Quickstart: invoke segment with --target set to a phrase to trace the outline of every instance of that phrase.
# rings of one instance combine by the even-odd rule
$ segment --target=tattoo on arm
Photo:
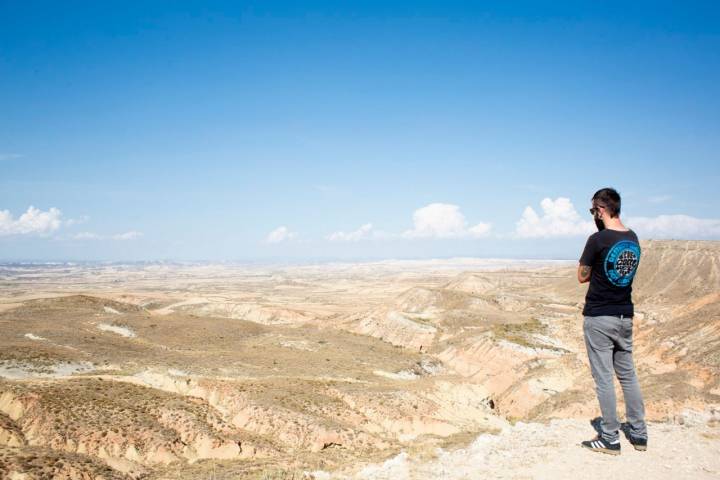
[[[583,280],[585,280],[589,278],[591,273],[591,267],[589,266],[584,266],[584,265],[580,267],[580,275]]]

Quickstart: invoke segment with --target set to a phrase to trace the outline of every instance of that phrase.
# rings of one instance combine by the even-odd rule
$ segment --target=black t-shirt
[[[631,297],[633,279],[639,264],[641,252],[637,235],[632,230],[622,231],[606,229],[593,234],[588,238],[585,248],[579,261],[581,265],[592,267],[591,275],[584,308],[583,315],[588,316],[602,316],[607,315],[632,317],[634,313]]]

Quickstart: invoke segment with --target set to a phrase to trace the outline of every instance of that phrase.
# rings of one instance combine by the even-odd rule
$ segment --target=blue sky
[[[593,191],[612,185],[624,196],[623,216],[642,237],[720,239],[717,187],[720,177],[720,11],[715,2],[498,2],[350,2],[22,2],[0,2],[0,260],[288,260],[471,256],[576,258],[591,227],[587,208]]]

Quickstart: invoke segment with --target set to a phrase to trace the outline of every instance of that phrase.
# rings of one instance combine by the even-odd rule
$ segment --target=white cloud
[[[705,219],[679,214],[677,215],[662,215],[655,217],[632,217],[627,219],[627,226],[636,231],[641,238],[650,238],[661,239],[665,238],[684,239],[720,239],[720,219]]]
[[[32,206],[16,220],[8,210],[0,210],[0,236],[37,234],[41,235],[48,234],[57,230],[62,225],[62,214],[60,210],[56,208],[51,208],[47,211],[42,211]]]
[[[668,195],[655,195],[657,196],[652,196],[648,198],[648,201],[655,204],[664,203],[672,199],[672,196]]]
[[[279,243],[291,240],[296,238],[297,234],[291,231],[285,226],[280,226],[268,234],[266,241],[269,243]]]
[[[71,236],[72,239],[77,240],[95,240],[103,238],[99,235],[95,233],[91,232],[81,232]]]
[[[143,233],[136,231],[130,231],[126,232],[107,236],[98,234],[93,232],[81,232],[70,236],[69,238],[73,240],[116,240],[123,241],[134,240],[139,238],[143,236]]]
[[[90,217],[84,216],[77,219],[62,220],[62,211],[53,207],[46,211],[42,211],[30,205],[26,212],[16,219],[8,210],[0,210],[0,236],[19,235],[47,235],[56,231],[62,227],[69,227],[87,222]],[[140,238],[143,234],[137,231],[130,231],[106,236],[86,231],[70,235],[63,235],[52,237],[56,240],[99,240],[108,239],[124,241]]]
[[[79,218],[75,219],[70,219],[66,220],[63,222],[64,226],[69,227],[76,225],[84,224],[85,223],[89,221],[90,217],[86,215],[84,215]]]
[[[487,223],[479,223],[476,225],[468,227],[467,221],[457,205],[438,203],[432,203],[415,211],[413,215],[414,228],[403,233],[404,238],[453,238],[472,237],[476,238],[487,236],[491,229],[491,225]]]
[[[594,221],[583,221],[568,198],[559,197],[555,200],[546,197],[541,201],[542,217],[530,206],[526,206],[521,218],[516,224],[515,236],[523,238],[543,238],[586,235],[595,231]]]
[[[361,226],[356,230],[349,232],[338,231],[326,236],[326,239],[330,241],[346,241],[353,242],[362,240],[377,236],[378,232],[373,230],[373,226],[370,222]]]
[[[515,236],[523,238],[543,238],[587,235],[596,231],[593,221],[583,221],[568,198],[560,197],[555,200],[548,198],[543,199],[541,203],[542,217],[530,206],[526,207],[521,218],[516,225]],[[656,217],[629,217],[624,222],[628,227],[633,229],[642,238],[669,239],[720,239],[720,219],[705,219],[684,215],[661,215]],[[670,196],[661,196],[654,199],[657,204],[669,200]]]
[[[122,240],[120,241],[132,240],[137,239],[143,236],[143,232],[133,231],[129,231],[122,233],[113,235],[110,237],[114,240]]]
[[[469,236],[477,238],[483,237],[488,235],[492,227],[490,223],[480,223],[473,226],[468,229]]]

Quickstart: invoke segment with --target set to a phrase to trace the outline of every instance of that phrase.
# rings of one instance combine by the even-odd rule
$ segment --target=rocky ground
[[[657,479],[717,479],[720,475],[720,459],[718,455],[718,430],[702,422],[691,425],[656,423],[650,425],[649,449],[643,452],[634,450],[630,444],[623,440],[620,457],[586,451],[579,446],[580,442],[591,438],[588,422],[576,420],[553,420],[547,424],[539,423],[520,423],[506,428],[498,434],[482,434],[466,447],[449,451],[441,449],[424,458],[404,452],[381,463],[367,465],[344,472],[312,472],[318,480],[351,479],[397,480],[439,478],[451,480],[468,479],[544,479],[575,480],[579,478],[625,478],[629,476]]]
[[[720,425],[720,244],[716,242],[647,242],[635,286],[636,309],[635,326],[636,360],[651,425],[652,447],[644,454],[625,447],[619,460],[579,449],[578,442],[593,435],[587,421],[598,413],[583,344],[581,308],[585,287],[576,284],[574,263],[465,260],[276,267],[227,265],[3,265],[0,272],[0,477],[19,478],[431,478],[576,478],[579,467],[598,474],[619,473],[635,466],[655,478],[710,478],[719,475]]]

